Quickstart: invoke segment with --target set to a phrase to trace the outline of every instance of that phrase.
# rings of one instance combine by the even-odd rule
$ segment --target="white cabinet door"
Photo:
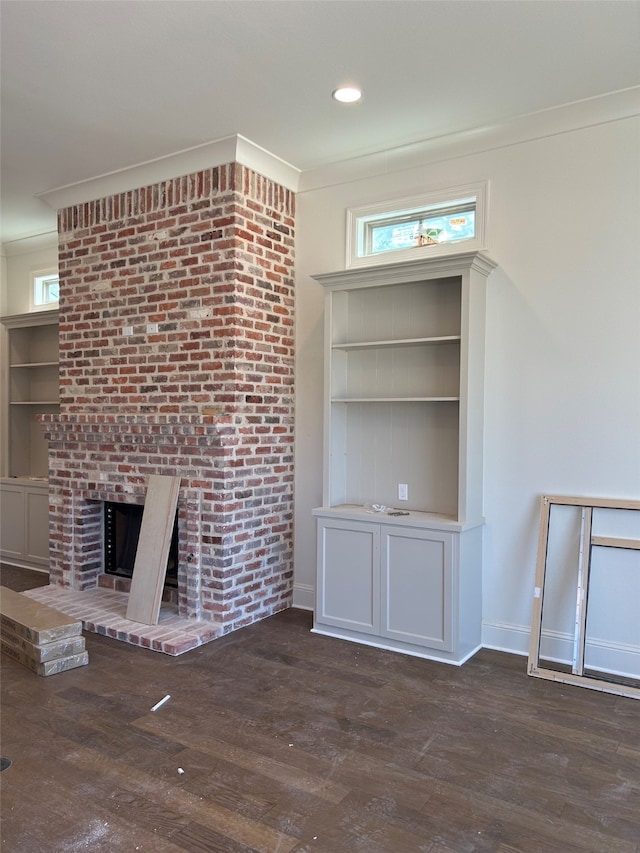
[[[0,488],[0,556],[7,560],[18,560],[23,558],[24,554],[24,491],[22,487],[3,484]]]
[[[452,534],[438,531],[386,526],[381,527],[381,606],[382,612],[381,635],[388,638],[444,651],[452,651],[454,647],[454,570]]]
[[[26,561],[35,565],[48,566],[49,560],[49,496],[47,490],[26,487],[25,492],[25,555]]]
[[[379,595],[380,563],[379,546],[380,534],[378,525],[346,520],[318,519],[318,569],[316,603],[316,620],[322,624],[356,631],[363,633],[379,635],[380,615],[380,599]]]
[[[47,567],[49,560],[49,502],[47,485],[34,485],[17,482],[5,483],[0,484],[0,556],[9,563],[34,567]]]

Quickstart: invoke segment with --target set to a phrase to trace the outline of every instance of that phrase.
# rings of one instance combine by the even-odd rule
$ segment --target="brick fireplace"
[[[295,194],[237,162],[61,210],[58,214],[60,290],[60,414],[41,417],[49,443],[50,523],[50,582],[56,587],[82,593],[115,584],[103,571],[103,502],[143,503],[149,474],[179,475],[177,616],[182,620],[207,624],[206,639],[222,635],[288,607],[292,597],[294,296],[293,289]],[[138,643],[139,631],[119,628],[111,636]]]

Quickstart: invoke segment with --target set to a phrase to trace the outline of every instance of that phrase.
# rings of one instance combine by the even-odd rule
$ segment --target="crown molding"
[[[296,193],[304,192],[507,147],[640,115],[640,85],[616,92],[521,116],[507,121],[390,148],[302,171],[241,135],[236,134],[129,167],[40,193],[36,196],[56,210],[232,162],[240,163]]]
[[[235,161],[270,179],[281,186],[295,193],[298,189],[301,171],[297,168],[241,135],[236,135],[236,144]]]
[[[41,234],[2,243],[2,255],[9,257],[31,253],[52,248],[57,250],[58,242],[58,235],[57,231],[52,231]]]
[[[640,115],[640,85],[616,92],[521,116],[502,122],[395,147],[329,164],[305,171],[301,174],[298,193],[349,183],[390,173],[516,145]]]
[[[233,135],[177,152],[173,154],[40,193],[36,196],[57,210],[190,174],[205,169],[236,162],[254,170],[290,190],[296,192],[301,171],[240,135]]]

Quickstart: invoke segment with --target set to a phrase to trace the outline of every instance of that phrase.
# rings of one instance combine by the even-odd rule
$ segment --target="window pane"
[[[34,288],[33,293],[34,305],[45,305],[58,303],[59,299],[59,279],[57,275],[35,275],[33,279]]]
[[[420,220],[417,219],[411,222],[405,222],[398,224],[374,226],[371,229],[371,244],[370,253],[376,253],[391,250],[410,248],[416,245],[416,239],[419,232]]]
[[[447,216],[434,216],[423,219],[419,234],[427,238],[423,243],[427,244],[431,242],[440,243],[463,239],[472,239],[475,235],[475,210],[470,210],[463,213],[458,213]]]
[[[59,280],[57,279],[52,279],[45,282],[43,290],[44,302],[55,302],[59,300]]]
[[[475,238],[475,206],[470,206],[465,209],[452,209],[451,205],[443,205],[444,210],[424,212],[410,218],[405,214],[400,213],[395,217],[390,217],[380,221],[367,222],[365,245],[365,254],[375,254],[387,251],[407,249],[419,246],[451,242],[459,240],[471,239]]]

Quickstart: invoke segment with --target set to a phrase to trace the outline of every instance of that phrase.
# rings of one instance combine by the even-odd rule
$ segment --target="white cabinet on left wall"
[[[37,415],[59,412],[58,327],[58,310],[52,310],[3,317],[2,401],[3,469],[0,481],[0,510],[2,517],[0,532],[0,557],[6,562],[34,567],[42,567],[48,565],[48,447]]]
[[[49,527],[48,522],[49,500],[48,483],[26,483],[18,480],[4,479],[0,481],[0,558],[7,563],[33,568],[48,567],[49,557]]]

